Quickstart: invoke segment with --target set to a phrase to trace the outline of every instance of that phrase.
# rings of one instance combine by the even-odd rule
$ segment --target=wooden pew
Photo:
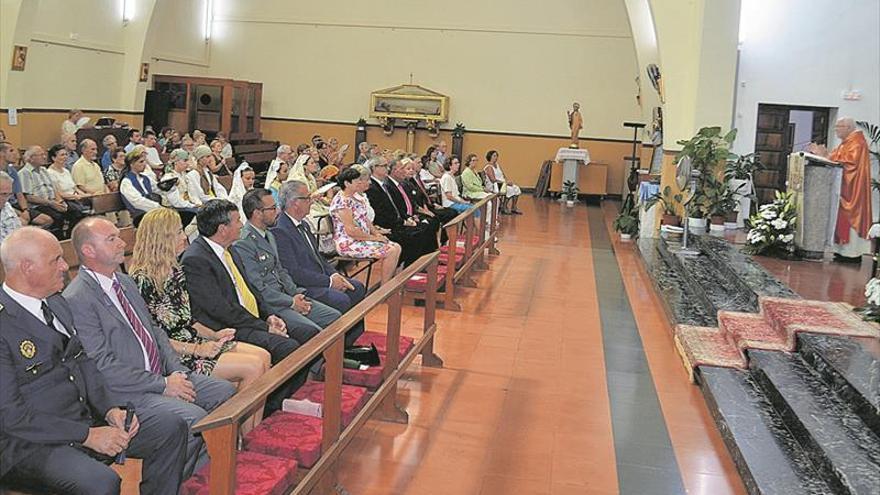
[[[460,311],[461,307],[455,300],[455,284],[467,287],[477,287],[470,275],[472,270],[483,270],[488,269],[484,254],[487,249],[492,253],[495,243],[495,228],[487,229],[487,215],[491,210],[493,219],[497,219],[500,196],[490,195],[476,203],[473,208],[463,212],[443,226],[447,234],[445,275],[442,284],[444,292],[438,302],[445,310]],[[406,293],[406,302],[413,303],[424,299],[425,295],[420,288],[416,289],[411,283],[409,289]],[[464,254],[461,264],[457,262],[459,239],[463,244]],[[478,240],[476,244],[471,241],[475,236]]]
[[[93,215],[98,215],[113,212],[121,211],[126,209],[122,201],[120,193],[116,192],[99,194],[91,196],[91,207]]]
[[[330,493],[337,480],[336,462],[344,449],[376,410],[382,419],[404,423],[408,421],[407,413],[396,404],[397,381],[417,355],[421,354],[423,366],[441,367],[443,362],[433,351],[433,339],[436,331],[435,312],[438,253],[431,253],[422,257],[364,299],[335,322],[272,368],[245,390],[238,393],[193,426],[193,432],[200,432],[205,440],[210,457],[210,493],[214,495],[232,495],[235,491],[236,446],[241,422],[250,416],[263,402],[271,392],[320,355],[326,360],[325,371],[322,431],[322,450],[320,458],[289,493],[296,495],[308,493],[315,488],[315,493]],[[387,349],[383,371],[383,382],[348,426],[343,429],[341,420],[342,366],[345,333],[377,306],[384,303],[388,305],[387,336]],[[411,350],[401,359],[399,355],[399,340],[401,327],[402,294],[406,282],[415,274],[427,270],[429,278],[422,333]]]

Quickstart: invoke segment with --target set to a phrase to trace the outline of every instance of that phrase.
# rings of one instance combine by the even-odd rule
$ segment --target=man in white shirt
[[[125,396],[117,394],[108,383],[114,377],[101,373],[93,352],[83,352],[81,320],[75,321],[70,307],[59,293],[68,270],[59,242],[41,228],[25,227],[12,234],[0,248],[6,279],[0,291],[0,471],[0,492],[24,483],[29,493],[119,494],[120,477],[96,456],[114,456],[124,451],[130,456],[143,459],[141,493],[153,495],[176,493],[183,477],[187,426],[183,419],[173,412],[137,406],[126,429]]]
[[[157,149],[155,146],[157,140],[155,132],[151,130],[147,130],[142,133],[143,146],[145,147],[146,151],[147,162],[152,169],[161,169],[163,165]]]
[[[22,225],[18,214],[11,205],[8,200],[13,194],[13,180],[11,176],[4,172],[0,171],[0,206],[0,235],[0,243],[15,230],[19,229]]]
[[[235,393],[235,388],[227,381],[191,372],[181,364],[179,356],[170,345],[165,331],[154,325],[147,305],[140,294],[136,283],[129,276],[117,271],[125,256],[125,241],[120,238],[118,228],[103,217],[88,217],[73,232],[73,244],[81,264],[80,272],[62,293],[70,303],[83,346],[104,374],[111,390],[134,402],[138,411],[159,410],[170,411],[179,415],[191,426]],[[201,436],[189,435],[184,479],[208,458]]]
[[[134,147],[143,143],[143,139],[141,135],[140,130],[133,128],[129,130],[129,141],[124,148],[127,153],[131,151]]]

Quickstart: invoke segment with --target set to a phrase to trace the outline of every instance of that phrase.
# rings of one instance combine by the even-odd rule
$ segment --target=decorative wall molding
[[[618,39],[632,39],[631,33],[614,30],[578,30],[574,31],[534,30],[511,28],[493,28],[489,27],[475,28],[456,26],[424,26],[412,25],[402,26],[388,22],[378,23],[314,20],[270,18],[251,16],[216,16],[213,22],[267,24],[318,27],[377,29],[442,32],[454,32],[525,35],[563,37]]]
[[[73,40],[47,33],[38,32],[34,32],[30,39],[31,42],[42,43],[51,45],[88,51],[96,51],[98,52],[124,56],[126,52],[123,47],[93,41],[83,40]]]

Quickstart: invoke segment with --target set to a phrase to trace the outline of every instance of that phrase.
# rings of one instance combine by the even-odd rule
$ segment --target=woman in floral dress
[[[179,355],[182,364],[193,371],[205,375],[211,375],[239,384],[239,390],[246,388],[270,368],[270,353],[259,347],[234,340],[235,330],[230,328],[215,331],[193,320],[184,271],[177,261],[186,246],[187,239],[176,211],[168,208],[157,208],[146,213],[139,226],[129,271],[136,282],[153,318],[168,336],[172,347]],[[255,426],[260,420],[262,408],[258,408],[251,426]]]
[[[364,166],[354,165],[339,173],[337,180],[342,189],[336,195],[331,202],[330,211],[334,226],[334,239],[337,251],[341,255],[356,258],[379,258],[382,264],[382,283],[392,279],[398,265],[401,252],[400,245],[389,240],[385,235],[389,232],[373,225],[368,216],[368,205],[365,201],[363,194],[369,187],[370,173]]]

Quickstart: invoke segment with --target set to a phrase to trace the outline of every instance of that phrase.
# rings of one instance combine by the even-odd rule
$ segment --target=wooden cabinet
[[[198,129],[212,135],[218,132],[224,132],[230,140],[238,142],[257,140],[261,137],[260,122],[262,91],[262,83],[215,78],[163,75],[154,75],[153,80],[153,90],[169,94],[168,125],[187,132]]]

